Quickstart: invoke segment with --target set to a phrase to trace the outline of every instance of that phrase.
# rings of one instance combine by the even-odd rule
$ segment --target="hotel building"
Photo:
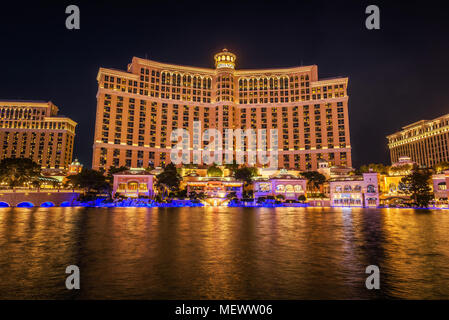
[[[348,111],[347,78],[318,79],[318,67],[314,65],[275,69],[236,70],[236,56],[225,49],[214,56],[215,68],[203,68],[173,65],[134,57],[126,71],[100,68],[97,78],[98,83],[96,125],[93,149],[93,168],[116,166],[139,167],[160,166],[170,162],[170,150],[177,143],[169,141],[172,130],[183,128],[190,132],[194,132],[193,122],[201,121],[201,133],[210,128],[216,129],[224,134],[224,129],[267,129],[268,151],[271,143],[269,135],[270,129],[278,129],[278,167],[302,170],[316,170],[318,160],[323,159],[334,165],[351,166],[351,153]]]
[[[37,163],[43,168],[56,169],[68,169],[72,159],[76,122],[64,116],[57,116],[58,111],[58,107],[51,102],[37,101],[0,101],[0,159],[7,158],[30,158]]]
[[[392,163],[398,162],[401,156],[408,156],[421,167],[430,167],[444,161],[449,161],[449,150],[448,146],[449,136],[449,113],[433,120],[423,120],[413,123],[402,128],[403,130],[388,136],[387,137],[391,160]]]

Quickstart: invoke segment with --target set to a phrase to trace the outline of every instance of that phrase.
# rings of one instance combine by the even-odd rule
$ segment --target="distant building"
[[[83,169],[83,165],[77,160],[79,159],[75,159],[69,166],[67,175],[75,175],[81,173],[82,169]]]
[[[431,120],[423,120],[413,123],[402,128],[403,130],[387,136],[391,160],[392,163],[398,162],[401,156],[408,156],[421,167],[431,167],[441,162],[449,161],[449,113],[438,118]]]
[[[270,196],[275,197],[279,195],[283,196],[285,200],[297,200],[300,195],[306,196],[306,187],[307,183],[306,179],[287,173],[282,172],[269,178],[256,178],[253,183],[254,187],[254,198],[257,199],[261,197],[266,197]]]
[[[375,207],[379,206],[378,174],[375,172],[369,172],[362,175],[342,176],[335,178],[331,178],[329,182],[330,186],[330,190],[331,206],[336,207]]]
[[[298,170],[316,170],[318,159],[325,159],[333,165],[352,166],[348,108],[348,77],[319,79],[317,65],[270,69],[244,70],[235,68],[237,56],[225,49],[214,56],[215,68],[203,68],[170,64],[134,57],[125,71],[101,67],[97,76],[98,85],[96,122],[93,146],[93,168],[116,166],[137,167],[163,166],[169,163],[173,144],[170,140],[172,130],[183,128],[194,133],[194,123],[201,122],[200,134],[207,129],[216,129],[223,133],[225,129],[266,129],[268,138],[270,129],[277,129],[279,168],[294,168]],[[202,162],[201,157],[191,151],[192,158]],[[200,141],[201,149],[206,145]]]
[[[201,177],[194,172],[184,177],[185,182],[187,190],[188,198],[191,192],[200,193],[204,193],[207,202],[212,205],[220,205],[227,201],[227,195],[232,192],[235,192],[236,197],[240,199],[242,198],[243,186],[243,182],[235,179],[231,177]]]
[[[76,122],[64,116],[58,116],[58,107],[51,102],[37,101],[18,101],[0,100],[0,158],[30,158],[37,163],[43,168],[52,169],[67,169],[72,160]]]
[[[448,188],[449,184],[449,170],[445,170],[443,173],[435,174],[432,177],[433,190],[435,199],[435,202],[436,206],[440,206],[447,207],[448,205],[449,192]]]
[[[131,168],[131,169],[121,172],[113,174],[113,196],[119,195],[128,198],[151,197],[154,195],[153,186],[154,176],[143,169],[137,168]]]

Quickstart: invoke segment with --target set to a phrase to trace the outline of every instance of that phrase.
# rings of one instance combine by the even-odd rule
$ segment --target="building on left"
[[[0,159],[9,158],[29,158],[36,162],[44,169],[60,169],[67,170],[72,161],[76,122],[69,118],[58,114],[59,108],[50,101],[26,101],[0,100]]]

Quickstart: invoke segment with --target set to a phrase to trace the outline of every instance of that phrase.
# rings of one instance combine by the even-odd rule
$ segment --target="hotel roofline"
[[[159,68],[163,71],[200,73],[199,76],[212,76],[216,75],[220,72],[218,69],[197,67],[165,63],[137,57],[133,57],[131,62],[127,67],[127,71],[113,68],[106,68],[100,67],[96,77],[99,81],[101,73],[105,72],[128,77],[138,80],[140,75],[131,72],[133,65],[144,65]],[[343,82],[347,85],[349,78],[347,77],[335,77],[322,79],[318,79],[317,71],[318,67],[317,65],[310,65],[308,66],[300,66],[280,68],[248,69],[232,69],[235,76],[247,76],[259,78],[266,76],[285,76],[288,74],[304,72],[311,72],[315,76],[311,79],[311,83],[330,84]]]
[[[398,135],[404,134],[406,132],[415,129],[424,125],[427,125],[435,122],[435,123],[439,122],[444,118],[448,118],[449,114],[446,114],[431,120],[420,120],[410,124],[402,127],[402,130],[396,132],[388,135],[386,137],[387,139],[392,138]]]

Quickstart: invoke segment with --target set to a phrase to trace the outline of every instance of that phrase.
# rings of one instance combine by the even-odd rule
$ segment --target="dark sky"
[[[96,77],[99,66],[124,69],[134,56],[145,57],[158,61],[203,67],[213,67],[213,54],[225,47],[237,55],[237,68],[267,68],[317,64],[319,68],[319,77],[349,76],[349,105],[351,140],[354,167],[371,162],[390,163],[385,136],[398,130],[403,126],[421,119],[429,119],[449,113],[449,11],[445,11],[444,2],[430,1],[256,1],[148,1],[136,2],[129,0],[117,2],[108,1],[96,2],[70,1],[46,2],[38,1],[28,4],[18,1],[11,4],[2,3],[0,9],[0,99],[21,99],[50,100],[60,107],[61,112],[78,122],[74,153],[86,166],[90,166],[94,129],[97,85]],[[81,12],[81,30],[65,29],[65,7],[70,4],[78,4]],[[370,4],[379,5],[381,15],[381,30],[367,30],[365,26],[365,8]]]

